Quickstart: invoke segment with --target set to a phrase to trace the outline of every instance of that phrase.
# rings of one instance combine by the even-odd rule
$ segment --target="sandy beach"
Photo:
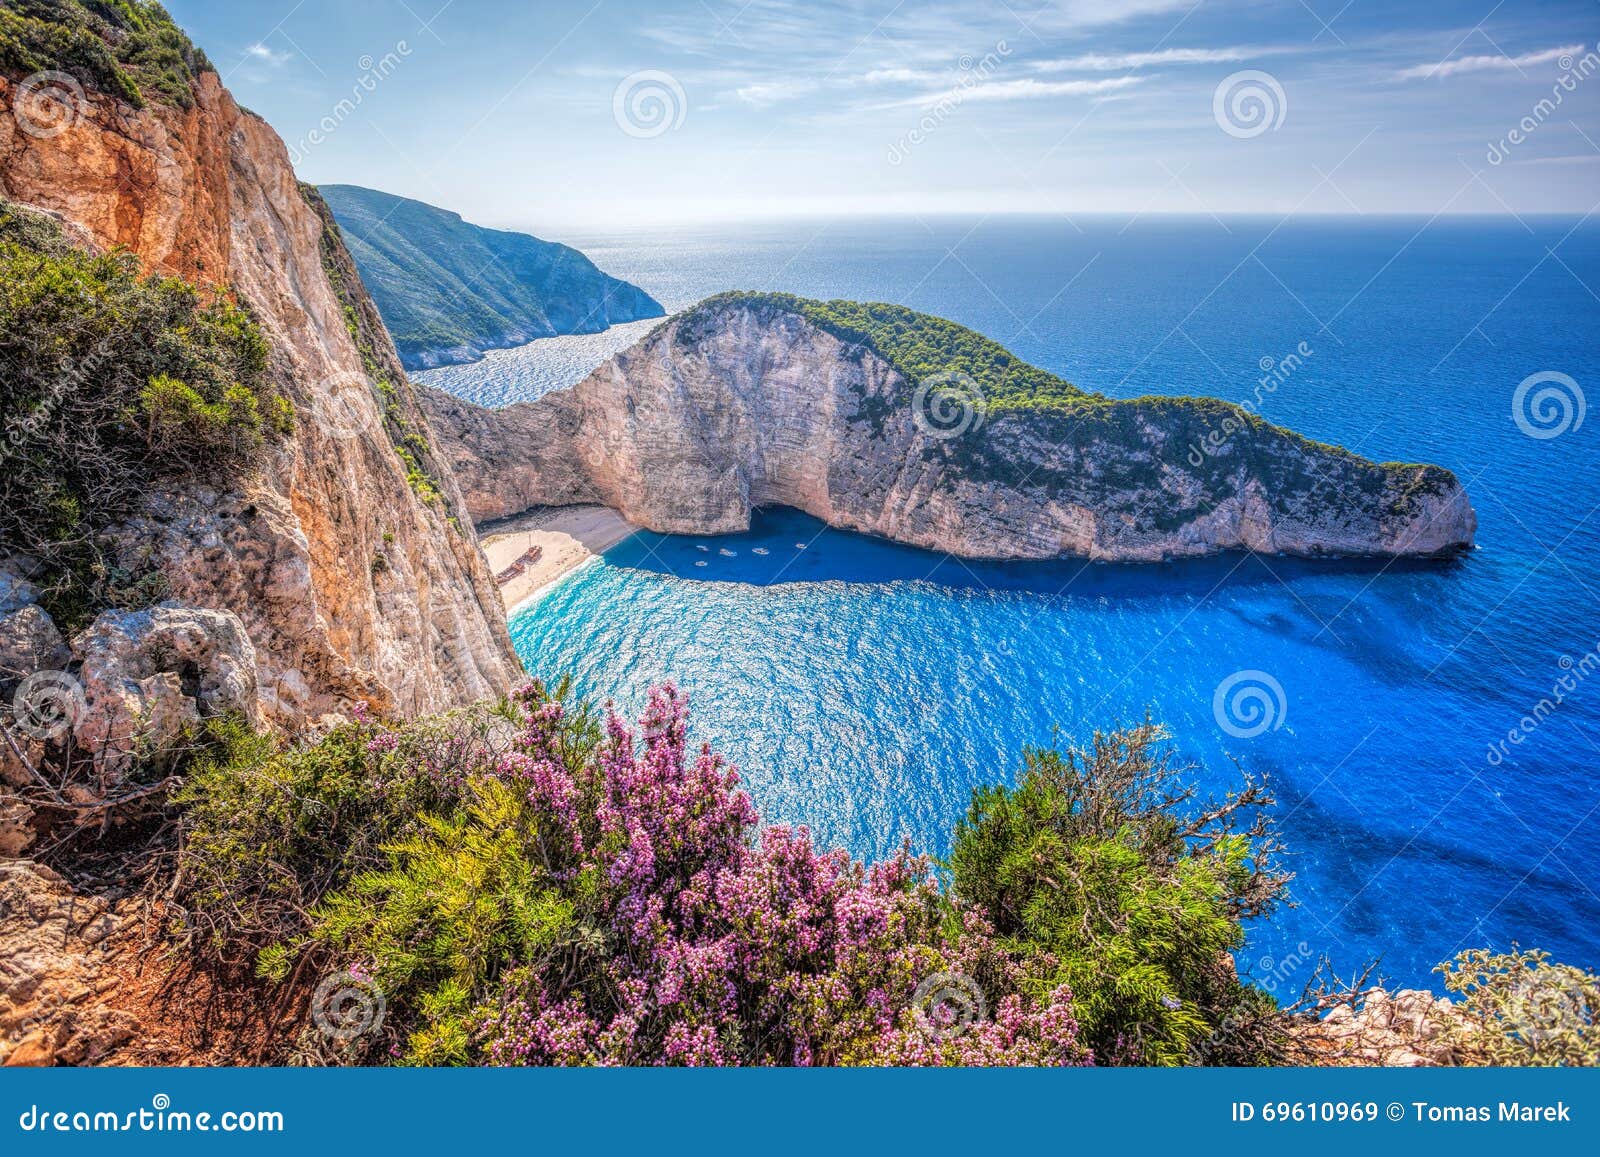
[[[592,505],[543,508],[480,528],[481,545],[493,574],[499,574],[536,545],[543,551],[537,560],[526,564],[524,571],[499,587],[505,606],[509,611],[557,579],[625,539],[638,529],[610,508]]]

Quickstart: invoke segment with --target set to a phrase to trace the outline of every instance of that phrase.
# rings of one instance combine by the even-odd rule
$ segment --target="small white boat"
[[[765,556],[770,553],[768,549],[763,547],[756,547],[751,549],[753,554]]]

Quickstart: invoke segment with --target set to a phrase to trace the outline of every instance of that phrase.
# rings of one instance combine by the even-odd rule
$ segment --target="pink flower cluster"
[[[1025,996],[1021,973],[979,913],[954,911],[941,895],[926,860],[906,853],[867,868],[840,851],[817,851],[806,828],[758,828],[758,817],[735,772],[707,748],[687,750],[687,702],[670,683],[652,693],[637,736],[611,712],[597,751],[574,757],[564,708],[535,683],[518,693],[526,721],[511,753],[500,760],[494,773],[525,788],[544,864],[573,904],[578,929],[569,948],[507,974],[504,997],[480,1027],[487,1057],[501,1064],[813,1065],[818,1064],[1087,1064],[1068,991],[1060,988],[1041,1001]],[[919,985],[943,974],[957,976],[977,997],[964,1022],[948,1026],[917,1007]]]

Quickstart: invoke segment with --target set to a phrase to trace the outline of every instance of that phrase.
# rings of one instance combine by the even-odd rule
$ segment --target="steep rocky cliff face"
[[[56,215],[84,245],[129,248],[152,270],[232,291],[251,310],[271,344],[271,378],[296,409],[295,429],[257,474],[231,489],[187,488],[149,495],[141,516],[117,532],[123,556],[159,568],[177,605],[236,617],[245,630],[229,668],[247,654],[254,670],[232,684],[253,688],[252,717],[290,731],[365,699],[378,711],[410,714],[447,708],[504,690],[520,670],[507,635],[502,607],[448,469],[432,452],[432,435],[406,384],[397,357],[321,202],[297,183],[282,142],[262,120],[239,109],[213,72],[194,81],[192,107],[155,102],[142,109],[90,87],[46,133],[18,114],[18,78],[0,78],[0,197]]]
[[[1432,555],[1468,547],[1475,532],[1475,514],[1455,476],[1434,466],[1379,465],[1264,423],[1227,404],[1204,399],[1148,399],[1115,403],[1073,390],[1066,404],[1036,408],[1012,404],[986,414],[982,391],[958,380],[915,384],[869,343],[839,335],[778,300],[717,298],[668,322],[572,388],[502,410],[490,411],[428,390],[421,394],[476,520],[495,518],[541,504],[604,502],[643,527],[676,533],[727,533],[747,529],[752,507],[771,504],[795,507],[831,524],[965,557],[1026,559],[1076,556],[1099,560],[1144,561],[1238,549],[1297,555]]]

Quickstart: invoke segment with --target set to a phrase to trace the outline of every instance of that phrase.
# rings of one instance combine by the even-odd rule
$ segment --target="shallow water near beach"
[[[518,611],[512,637],[531,673],[574,676],[579,693],[636,711],[649,684],[673,677],[692,695],[694,728],[738,765],[766,821],[810,825],[820,841],[879,858],[901,845],[940,854],[974,784],[1013,776],[1023,748],[1152,715],[1168,724],[1205,785],[1226,791],[1243,771],[1270,776],[1292,861],[1296,905],[1253,930],[1239,966],[1288,996],[1323,953],[1345,971],[1375,954],[1396,983],[1438,986],[1432,966],[1467,945],[1540,946],[1573,963],[1600,967],[1600,779],[1600,671],[1585,676],[1600,638],[1600,419],[1534,438],[1512,421],[1512,393],[1529,374],[1559,370],[1594,393],[1600,370],[1600,227],[1563,220],[1244,221],[1008,220],[748,226],[731,231],[567,239],[674,308],[726,287],[898,301],[966,323],[1084,387],[1120,397],[1151,393],[1257,397],[1262,369],[1305,344],[1310,355],[1261,399],[1263,417],[1375,458],[1439,462],[1460,474],[1479,511],[1479,550],[1448,564],[1302,563],[1238,555],[1145,567],[969,563],[836,531],[792,510],[761,511],[748,535],[701,539],[640,533]],[[587,372],[566,348],[518,385],[490,366],[477,396],[533,396]],[[1219,685],[1266,687],[1267,720],[1214,708]],[[1521,743],[1490,752],[1527,715],[1533,724]],[[1537,708],[1564,676],[1562,703]],[[537,342],[505,357],[537,362]]]

